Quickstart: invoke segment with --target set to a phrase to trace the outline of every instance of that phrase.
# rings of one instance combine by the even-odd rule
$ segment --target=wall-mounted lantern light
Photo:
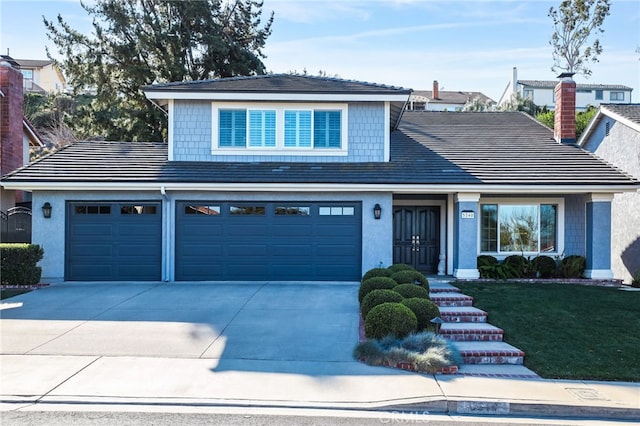
[[[45,202],[45,203],[42,207],[43,216],[48,219],[51,218],[52,208],[51,204],[49,202]]]
[[[377,221],[378,220],[381,218],[381,214],[382,210],[380,205],[376,203],[373,209],[374,217]]]

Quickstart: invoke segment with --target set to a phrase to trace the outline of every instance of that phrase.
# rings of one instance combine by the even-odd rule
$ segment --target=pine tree
[[[141,90],[142,86],[157,83],[259,74],[265,74],[262,49],[271,32],[273,12],[266,23],[262,23],[262,0],[202,0],[180,1],[150,0],[97,0],[91,5],[81,5],[93,19],[93,33],[86,35],[74,29],[58,15],[56,21],[43,19],[49,35],[63,59],[58,62],[75,94],[90,92],[93,96],[92,104],[78,109],[74,118],[74,128],[78,133],[111,140],[154,141],[162,140],[166,134],[167,118],[163,111],[146,99]]]

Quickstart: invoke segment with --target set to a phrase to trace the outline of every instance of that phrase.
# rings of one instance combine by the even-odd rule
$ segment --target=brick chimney
[[[432,98],[435,99],[439,99],[439,85],[437,80],[434,80],[433,83],[433,87]]]
[[[555,108],[554,137],[557,142],[565,144],[576,144],[576,84],[572,77],[575,73],[562,73],[557,77],[561,79],[555,88]]]
[[[0,100],[0,174],[3,175],[23,166],[23,77],[20,71],[12,67],[9,62],[3,60],[0,63],[0,90],[2,93]]]

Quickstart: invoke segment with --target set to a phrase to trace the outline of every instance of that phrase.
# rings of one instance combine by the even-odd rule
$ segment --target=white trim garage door
[[[263,280],[348,281],[360,280],[361,272],[361,204],[356,202],[331,203],[307,202],[195,202],[184,201],[176,203],[176,280],[213,281]]]
[[[128,280],[155,281],[161,280],[162,251],[162,217],[161,202],[117,202],[67,202],[66,250],[65,261],[65,279],[72,281],[124,281]]]

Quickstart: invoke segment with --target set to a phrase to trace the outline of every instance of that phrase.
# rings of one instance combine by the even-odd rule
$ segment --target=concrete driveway
[[[60,283],[5,301],[16,305],[0,311],[2,317],[0,350],[2,354],[116,356],[219,359],[224,360],[331,361],[353,361],[352,352],[358,337],[357,283],[351,283],[171,283]]]

